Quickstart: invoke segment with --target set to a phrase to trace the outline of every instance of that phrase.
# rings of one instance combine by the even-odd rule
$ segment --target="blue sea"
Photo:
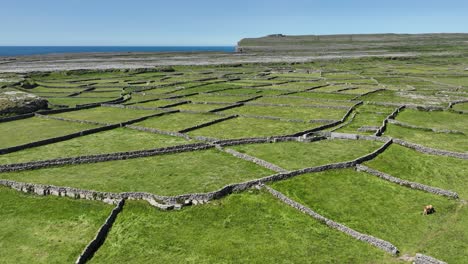
[[[225,52],[235,52],[235,46],[0,46],[0,56],[13,56],[36,55],[50,54],[71,53],[107,52],[206,52],[210,51]]]

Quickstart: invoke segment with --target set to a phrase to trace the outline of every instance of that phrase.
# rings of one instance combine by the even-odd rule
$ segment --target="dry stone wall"
[[[95,253],[101,247],[105,240],[107,236],[118,215],[122,210],[126,199],[121,199],[118,203],[116,207],[111,211],[111,213],[100,228],[98,232],[92,241],[87,245],[78,258],[75,263],[78,264],[83,264],[92,258]]]
[[[123,160],[169,154],[194,151],[208,149],[215,146],[203,143],[196,143],[194,144],[189,144],[169,147],[135,151],[122,152],[103,154],[81,156],[66,158],[62,158],[38,161],[0,165],[0,172],[6,172],[39,169],[49,167],[90,163],[94,163],[118,160]]]
[[[357,164],[356,167],[357,171],[363,171],[388,181],[394,183],[407,187],[414,189],[423,191],[451,198],[458,199],[459,195],[455,192],[434,187],[429,186],[414,182],[412,182],[394,177],[390,175],[370,168],[361,164]]]
[[[321,215],[317,213],[311,209],[301,204],[294,201],[283,194],[267,186],[262,186],[274,196],[283,202],[296,209],[302,212],[311,216],[317,220],[325,224],[330,227],[346,234],[358,240],[363,241],[372,245],[393,255],[397,255],[399,253],[398,248],[389,242],[366,234],[361,233],[346,226],[342,224],[336,222]]]

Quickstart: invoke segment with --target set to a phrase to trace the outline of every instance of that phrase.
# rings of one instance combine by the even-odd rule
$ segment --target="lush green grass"
[[[194,96],[186,97],[186,99],[195,102],[219,102],[234,103],[240,101],[246,100],[251,98],[255,96],[251,95],[253,96],[224,96],[216,95],[204,94],[200,94]]]
[[[343,94],[337,93],[326,93],[314,92],[310,91],[312,92],[305,92],[295,93],[294,96],[299,96],[307,98],[322,99],[323,99],[330,100],[328,99],[335,100],[350,100],[354,98],[356,96],[354,95]]]
[[[163,263],[308,263],[312,262],[329,263],[361,263],[394,262],[390,256],[364,243],[331,229],[294,209],[287,206],[263,191],[249,191],[249,193],[235,194],[218,201],[214,201],[207,205],[186,208],[177,212],[163,212],[155,210],[143,202],[128,202],[111,231],[105,243],[90,263],[146,263],[156,261]]]
[[[0,155],[0,164],[25,162],[29,161],[51,159],[57,158],[78,156],[138,150],[157,148],[192,143],[182,138],[143,132],[135,130],[123,128],[118,128],[112,130],[106,131],[43,146],[24,150],[4,155]]]
[[[402,139],[429,147],[433,148],[446,150],[458,152],[468,152],[468,143],[466,135],[456,134],[437,133],[415,129],[401,127],[401,126],[391,124],[387,124],[387,128],[384,135],[388,136]]]
[[[455,130],[467,133],[468,135],[468,115],[460,114],[447,111],[435,111],[429,112],[406,109],[397,116],[397,120],[421,127],[435,128],[440,130],[444,129]]]
[[[161,107],[177,103],[182,101],[174,100],[166,100],[163,99],[159,100],[142,103],[133,104],[133,106],[150,107]]]
[[[259,137],[292,134],[323,125],[319,123],[313,123],[313,124],[293,122],[287,122],[274,120],[239,117],[225,121],[206,127],[189,132],[189,135],[196,136],[202,136],[223,139],[250,137]]]
[[[385,152],[365,165],[387,173],[399,178],[417,182],[432,186],[457,191],[463,200],[468,198],[468,184],[466,180],[466,175],[468,175],[468,161],[463,159],[423,154],[419,152],[394,144],[385,151]]]
[[[110,107],[99,107],[77,111],[67,112],[58,114],[54,114],[54,116],[79,120],[95,121],[99,122],[116,123],[122,122],[150,115],[159,113],[161,111],[155,110],[146,110],[126,109]]]
[[[363,134],[374,134],[374,132],[362,132],[358,129],[362,127],[369,126],[379,127],[382,125],[382,121],[390,114],[396,109],[392,107],[388,107],[373,105],[365,104],[360,106],[355,110],[356,114],[352,122],[337,130],[336,132],[350,133]]]
[[[172,107],[171,108],[182,110],[198,111],[202,111],[207,112],[215,109],[220,108],[227,106],[226,104],[197,104],[187,103],[189,104],[184,104]]]
[[[231,183],[235,183],[262,177],[275,173],[255,164],[232,156],[226,153],[215,150],[206,150],[202,151],[190,152],[126,160],[67,166],[19,172],[3,173],[1,178],[26,182],[30,182],[63,186],[69,186],[87,189],[116,192],[131,191],[138,191],[149,192],[164,195],[174,195],[178,194],[213,191]]]
[[[291,170],[317,166],[332,163],[352,160],[369,153],[380,147],[383,144],[372,141],[356,140],[323,140],[309,143],[297,142],[287,142],[260,144],[238,145],[240,146],[231,147],[240,152],[245,153],[263,159],[286,169]]]
[[[47,98],[48,102],[57,105],[66,105],[70,107],[74,107],[77,105],[94,103],[105,102],[113,99],[108,98],[87,98],[67,97],[62,97],[58,98]]]
[[[211,121],[217,119],[222,118],[222,116],[207,113],[205,114],[175,113],[169,114],[158,117],[150,118],[145,120],[141,122],[136,123],[133,125],[154,128],[171,131],[179,131],[185,128],[188,128],[193,126]]]
[[[0,148],[11,147],[49,138],[65,135],[97,127],[98,126],[92,125],[45,119],[33,117],[25,119],[1,123],[0,124],[0,133],[2,136],[0,140]]]
[[[53,197],[41,197],[33,195],[24,194],[20,192],[0,187],[0,262],[5,263],[73,263],[87,244],[91,241],[113,207],[100,202]]]
[[[278,96],[276,97],[263,97],[255,100],[253,103],[260,103],[283,104],[288,104],[297,106],[306,105],[314,105],[335,106],[341,106],[350,107],[355,104],[354,102],[340,101],[334,101],[322,100],[311,98],[292,97],[284,96]]]
[[[287,119],[297,119],[307,121],[316,119],[339,120],[343,117],[347,110],[345,109],[332,109],[300,107],[293,107],[271,106],[261,106],[245,105],[243,106],[234,108],[223,111],[223,113],[230,114],[242,114],[247,115],[266,116],[270,116],[282,118]]]
[[[468,101],[467,103],[463,103],[457,104],[453,106],[453,109],[458,110],[464,111],[468,111]]]
[[[428,254],[445,261],[457,263],[461,260],[468,258],[468,252],[463,249],[468,241],[468,233],[467,226],[462,224],[467,222],[468,210],[456,201],[419,191],[414,190],[387,182],[369,174],[356,172],[350,169],[328,171],[319,173],[302,175],[286,181],[274,183],[273,187],[293,199],[311,208],[321,214],[358,231],[365,233],[390,241],[399,248],[402,254],[409,254],[413,255],[417,252]],[[436,213],[428,216],[422,215],[423,206],[431,204],[436,208]],[[454,233],[452,228],[459,233],[453,238]],[[453,254],[455,249],[459,249],[458,254]]]

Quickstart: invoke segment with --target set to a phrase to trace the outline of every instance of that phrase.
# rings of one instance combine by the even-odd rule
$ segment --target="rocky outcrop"
[[[28,93],[19,91],[9,91],[0,93],[0,115],[19,114],[24,114],[33,112],[42,109],[46,109],[48,105],[48,101],[47,100],[33,94]]]

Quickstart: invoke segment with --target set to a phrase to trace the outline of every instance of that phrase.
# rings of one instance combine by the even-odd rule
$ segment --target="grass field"
[[[20,193],[16,191],[0,187],[0,239],[0,258],[2,263],[67,263],[74,262],[84,248],[94,236],[112,209],[111,205],[90,201],[66,199],[53,197],[39,197]]]
[[[36,141],[69,134],[97,127],[98,126],[92,125],[66,122],[64,121],[52,120],[37,118],[36,117],[9,122],[0,123],[0,133],[9,137],[3,137],[0,141],[0,148],[12,147],[13,146],[20,145]]]
[[[2,178],[25,182],[29,182],[62,186],[70,186],[79,188],[113,192],[126,192],[130,191],[155,193],[162,195],[175,195],[179,194],[214,191],[230,183],[236,183],[272,174],[273,172],[249,162],[233,157],[228,154],[215,150],[203,150],[205,151],[190,152],[118,161],[110,161],[103,163],[85,164],[35,170],[3,173]]]
[[[155,134],[124,128],[120,128],[93,134],[35,148],[28,149],[3,155],[0,155],[0,164],[15,163],[58,158],[110,153],[157,148],[193,143],[182,138]]]
[[[338,162],[349,161],[369,153],[380,147],[383,144],[371,141],[351,140],[323,140],[321,141],[307,143],[297,142],[284,142],[272,144],[260,144],[244,145],[233,147],[237,151],[260,158],[289,170],[294,170],[304,168],[318,166]],[[348,151],[343,151],[344,148]]]
[[[370,175],[349,169],[303,175],[293,179],[273,184],[273,187],[295,200],[308,206],[323,215],[357,230],[369,234],[391,241],[404,253],[429,252],[433,256],[449,262],[456,262],[468,257],[467,252],[462,249],[467,242],[468,232],[463,225],[466,221],[468,211],[465,206],[451,200],[411,189],[387,182]],[[422,209],[425,204],[431,204],[437,209],[437,213],[427,217],[422,215]],[[457,239],[451,239],[454,229],[458,231]],[[437,244],[432,238],[437,236]]]
[[[290,263],[307,263],[314,260],[322,262],[369,263],[376,261],[391,261],[389,256],[361,242],[356,241],[334,230],[330,229],[307,216],[281,203],[265,192],[251,191],[249,193],[237,194],[204,206],[196,207],[173,213],[158,212],[147,205],[140,202],[129,203],[113,228],[108,239],[91,263],[125,263],[129,262],[142,263],[150,262],[155,259],[165,263],[282,263],[286,260]],[[128,231],[132,231],[132,236],[128,236]]]
[[[350,58],[322,59],[297,63],[252,63],[213,65],[162,66],[137,69],[84,70],[0,74],[1,91],[26,91],[47,98],[50,110],[107,101],[124,96],[116,107],[103,106],[48,115],[56,117],[107,123],[119,123],[143,117],[147,118],[131,125],[147,128],[149,132],[121,127],[0,155],[0,171],[10,168],[17,171],[0,172],[0,179],[109,192],[144,192],[161,195],[191,194],[187,201],[177,200],[181,210],[161,211],[133,194],[117,217],[108,236],[88,263],[410,263],[417,252],[451,263],[466,263],[468,258],[467,160],[462,156],[468,152],[466,103],[458,103],[468,99],[467,87],[468,73],[467,49],[453,44],[465,41],[463,36],[429,35],[425,38],[405,42],[402,35],[359,35],[349,36],[268,37],[264,39],[240,41],[247,53],[237,56],[243,60],[253,49],[259,61],[278,52],[291,38],[303,44],[285,52],[286,56],[327,51],[327,56],[338,57],[350,51]],[[64,197],[43,197],[0,187],[0,263],[66,263],[74,261],[94,236],[113,207],[98,201],[103,198],[96,194],[96,201],[74,200]],[[267,184],[323,216],[361,232],[392,243],[401,251],[394,257],[367,243],[348,236],[281,202],[266,191],[236,185],[234,192],[218,193],[209,201],[195,194],[215,191],[229,184],[236,184],[276,174],[262,160],[289,171],[354,160],[380,148],[384,141],[325,139],[310,142],[317,134],[307,132],[318,130],[373,136],[387,116],[401,105],[408,106],[395,116],[395,120],[406,124],[387,123],[382,136],[401,139],[427,147],[459,153],[460,158],[425,154],[394,143],[364,165],[402,179],[457,192],[461,199],[450,199],[385,181],[371,174],[356,171],[352,168],[305,174]],[[32,117],[14,121],[0,119],[0,148],[10,147],[99,127],[82,123]],[[186,146],[183,152],[139,158],[76,164],[76,156],[147,150],[200,142],[211,144],[212,149],[192,150]],[[71,157],[64,163],[45,168],[20,170],[17,163],[46,160]],[[257,158],[256,163],[224,152],[214,140],[243,139],[225,147]],[[151,60],[153,54],[120,54],[122,62],[135,55],[140,60]],[[412,56],[381,57],[382,49],[398,54],[410,51]],[[435,207],[436,213],[422,216],[423,207],[430,204]],[[360,57],[366,50],[353,50],[361,45],[371,49],[372,57]],[[353,105],[353,110],[343,123],[334,124],[333,120],[341,120]],[[148,117],[163,112],[161,108],[183,111]],[[256,49],[268,43],[271,55]],[[229,55],[214,52],[212,59],[217,60]],[[237,116],[209,125],[205,124],[231,115]],[[279,138],[295,134],[296,138],[285,141]],[[187,129],[201,124],[206,126],[181,133]],[[0,117],[14,117],[14,113],[1,113]],[[429,56],[418,56],[419,52],[431,52]],[[249,138],[274,136],[268,140]],[[313,50],[302,50],[309,45],[315,46]],[[168,132],[178,132],[177,136],[167,136]],[[231,104],[237,107],[220,111]],[[22,191],[33,191],[31,186]]]

